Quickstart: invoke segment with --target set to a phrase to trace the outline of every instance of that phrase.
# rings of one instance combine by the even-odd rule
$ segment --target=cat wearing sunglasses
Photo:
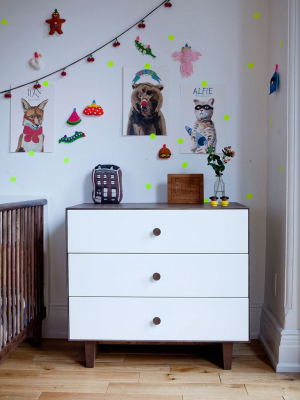
[[[214,109],[214,99],[210,98],[207,102],[194,99],[196,120],[193,129],[187,126],[185,128],[188,133],[191,137],[192,144],[191,151],[195,153],[199,153],[206,154],[207,147],[210,145],[216,147],[217,140],[217,136],[215,126],[212,120]]]

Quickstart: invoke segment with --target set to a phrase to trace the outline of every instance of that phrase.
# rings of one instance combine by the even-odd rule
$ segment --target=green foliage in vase
[[[235,157],[235,151],[231,151],[231,146],[225,147],[222,151],[223,155],[221,156],[215,154],[214,151],[215,150],[214,146],[210,145],[207,149],[207,153],[209,154],[207,159],[208,161],[208,165],[209,165],[214,169],[216,176],[222,176],[225,169],[226,164],[231,160],[229,159]]]

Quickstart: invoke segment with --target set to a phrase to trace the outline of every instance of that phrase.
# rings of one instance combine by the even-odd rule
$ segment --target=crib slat
[[[21,297],[20,301],[20,305],[21,323],[20,330],[24,330],[24,257],[25,259],[24,252],[24,209],[23,207],[20,211],[20,287],[21,285],[20,292],[20,297]]]
[[[29,206],[28,210],[27,231],[27,246],[26,244],[27,250],[27,324],[29,324],[31,320],[31,306],[30,302],[31,298],[31,290],[30,292],[31,284],[31,273],[30,275],[31,269],[31,209]]]
[[[34,211],[35,229],[35,241],[34,245],[35,257],[35,264],[34,283],[34,295],[35,317],[38,313],[38,271],[39,267],[38,256],[39,256],[38,251],[38,238],[39,240],[38,233],[38,207],[34,207]]]
[[[40,255],[39,250],[40,230],[40,208],[38,205],[36,208],[36,221],[37,227],[36,246],[36,309],[37,315],[40,311],[40,285],[39,287],[40,281],[39,282],[40,277]]]
[[[12,300],[11,295],[12,297],[11,284],[11,275],[12,277],[11,270],[12,267],[11,262],[11,211],[8,211],[7,214],[7,310],[8,308],[7,314],[8,334],[7,338],[8,344],[11,340],[12,332],[12,317],[11,313],[12,309]]]
[[[16,316],[17,314],[16,321],[16,333],[19,334],[20,332],[20,209],[17,209],[16,212]]]
[[[39,244],[40,264],[40,269],[39,267],[40,273],[40,304],[41,310],[44,306],[44,207],[40,205],[40,239]]]
[[[31,236],[31,318],[34,318],[35,315],[34,310],[34,290],[35,284],[34,286],[35,270],[35,245],[34,247],[35,239],[35,218],[34,220],[35,212],[34,207],[32,207],[31,210],[31,227],[32,231]]]
[[[25,318],[24,323],[24,327],[27,325],[28,321],[28,293],[27,286],[28,274],[27,270],[28,260],[28,209],[27,207],[24,211],[25,216],[24,217],[24,297],[25,305],[24,316]]]
[[[0,287],[1,293],[0,295],[3,302],[4,296],[3,297],[2,275],[2,266],[3,260],[2,253],[3,239],[2,241],[3,236],[2,223],[2,212],[0,212],[0,247],[1,245],[0,254]],[[4,330],[3,330],[0,325],[0,349],[1,349],[3,342],[3,334]],[[2,318],[0,322],[3,326]],[[2,317],[3,315],[3,310],[2,312]],[[3,305],[2,307],[4,307]]]
[[[7,339],[6,331],[7,333],[7,287],[6,283],[7,277],[7,212],[6,210],[3,214],[2,223],[3,242],[2,246],[3,248],[2,271],[2,276],[3,298],[3,347],[7,346],[6,345]]]
[[[11,281],[12,287],[12,325],[11,323],[12,329],[12,341],[15,337],[16,329],[16,309],[17,305],[16,298],[16,210],[12,210],[11,219],[11,273],[12,277]]]

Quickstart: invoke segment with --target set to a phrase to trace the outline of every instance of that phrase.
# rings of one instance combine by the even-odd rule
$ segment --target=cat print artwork
[[[181,142],[180,149],[180,153],[206,155],[209,145],[214,146],[216,154],[227,145],[227,128],[228,124],[224,117],[227,113],[226,106],[226,85],[220,84],[214,84],[203,86],[202,84],[198,86],[195,84],[181,84],[181,92],[180,141]]]
[[[196,120],[194,124],[193,128],[186,126],[184,127],[190,136],[192,144],[191,149],[192,152],[206,154],[207,147],[211,145],[216,148],[217,136],[214,122],[212,120],[214,109],[214,100],[215,99],[211,98],[207,101],[200,101],[194,98],[195,107],[195,111]]]

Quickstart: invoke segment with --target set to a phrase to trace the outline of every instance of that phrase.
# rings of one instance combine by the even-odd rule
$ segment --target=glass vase
[[[222,175],[217,175],[216,178],[217,178],[214,185],[214,195],[220,198],[220,197],[225,196],[225,184],[222,178]]]

